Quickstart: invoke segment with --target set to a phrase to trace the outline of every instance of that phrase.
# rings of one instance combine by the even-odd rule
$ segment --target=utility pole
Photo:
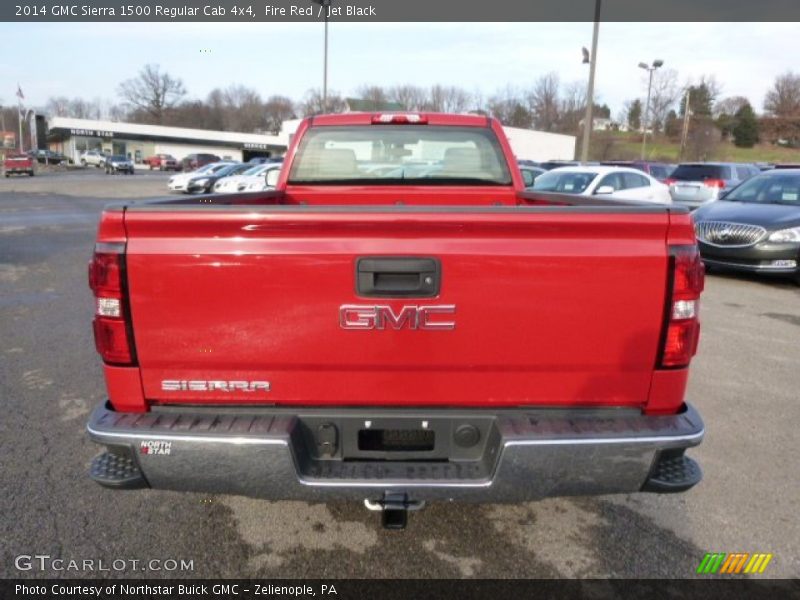
[[[679,161],[683,159],[688,137],[690,118],[691,113],[690,108],[691,89],[687,88],[684,111],[684,116],[682,130],[681,141],[679,153]]]
[[[328,112],[328,102],[327,98],[328,82],[328,29],[329,11],[332,1],[333,0],[312,0],[316,3],[320,5],[323,12],[324,22],[324,39],[323,62],[323,75],[322,98],[322,108],[324,113]]]
[[[601,0],[596,0],[591,54],[589,55],[588,60],[590,67],[587,95],[587,102],[584,120],[584,127],[581,154],[581,162],[585,164],[588,160],[590,136],[593,125],[593,96],[595,73],[597,58],[597,53],[600,15],[601,11]],[[584,54],[584,63],[588,59]]]
[[[327,95],[328,75],[328,15],[330,3],[330,0],[323,0],[324,22],[324,61],[323,84],[323,111],[327,113],[328,111]]]
[[[643,62],[639,63],[638,67],[649,71],[649,77],[648,90],[644,116],[644,123],[642,144],[640,160],[645,160],[646,148],[646,143],[648,127],[648,120],[650,104],[653,75],[655,70],[663,65],[663,60],[658,59],[653,61],[652,65],[648,65]]]

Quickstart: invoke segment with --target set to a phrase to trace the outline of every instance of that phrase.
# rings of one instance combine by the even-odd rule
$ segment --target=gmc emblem
[[[452,330],[456,327],[454,320],[445,318],[444,315],[453,315],[455,311],[455,305],[429,305],[423,306],[405,305],[397,312],[389,306],[383,305],[341,305],[339,311],[339,319],[340,327],[344,329],[354,329],[369,330],[374,329],[383,330],[389,328],[397,330],[403,329],[418,330]]]

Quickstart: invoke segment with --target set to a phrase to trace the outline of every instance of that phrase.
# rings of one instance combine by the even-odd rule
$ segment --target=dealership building
[[[253,158],[283,155],[300,122],[296,119],[285,121],[278,135],[206,130],[166,126],[61,117],[52,117],[47,120],[46,145],[52,150],[59,151],[76,163],[80,163],[80,156],[84,151],[98,150],[108,154],[125,155],[139,164],[147,157],[157,154],[170,154],[179,160],[192,153],[207,153],[217,155],[224,159],[247,161]],[[512,149],[518,159],[543,160],[574,159],[576,136],[564,135],[518,128],[504,127]]]
[[[287,134],[276,135],[219,131],[120,122],[57,117],[49,117],[47,125],[46,143],[50,149],[61,152],[77,164],[82,153],[89,150],[98,150],[107,154],[124,155],[139,163],[147,157],[157,154],[170,154],[179,160],[190,154],[197,153],[215,154],[225,159],[249,161],[251,158],[282,155],[288,146]]]

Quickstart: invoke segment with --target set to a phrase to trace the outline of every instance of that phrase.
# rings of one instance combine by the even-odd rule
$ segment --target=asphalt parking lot
[[[406,532],[382,531],[376,515],[352,503],[269,502],[230,496],[209,496],[145,490],[122,492],[107,491],[88,480],[85,472],[97,448],[87,440],[83,429],[89,411],[104,398],[104,384],[91,336],[92,299],[85,278],[100,207],[111,199],[165,195],[166,174],[156,172],[112,177],[91,170],[0,180],[0,441],[3,467],[0,471],[0,577],[54,575],[53,571],[19,571],[14,567],[17,555],[44,554],[68,559],[180,559],[193,561],[194,570],[175,573],[124,571],[119,575],[231,577],[691,577],[705,552],[763,552],[775,555],[763,577],[800,577],[800,481],[795,454],[800,420],[800,288],[789,282],[710,274],[702,304],[703,329],[700,353],[694,362],[689,395],[705,418],[707,430],[705,442],[691,453],[703,467],[706,479],[689,493],[669,496],[639,495],[554,500],[516,505],[435,505],[412,515]],[[69,576],[115,575],[88,571]]]

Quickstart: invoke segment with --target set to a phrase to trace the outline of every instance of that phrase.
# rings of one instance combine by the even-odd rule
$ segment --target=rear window
[[[489,128],[416,125],[375,125],[377,126],[321,127],[309,129],[303,137],[290,172],[288,182],[294,184],[422,185],[453,184],[476,185],[510,185],[512,180],[497,138]]]
[[[539,191],[578,194],[582,193],[591,183],[597,176],[597,172],[555,171],[549,171],[536,178],[534,182],[533,189]]]
[[[731,179],[731,172],[729,167],[720,165],[688,164],[690,165],[679,165],[671,176],[672,179],[686,181],[702,181],[708,179]]]

